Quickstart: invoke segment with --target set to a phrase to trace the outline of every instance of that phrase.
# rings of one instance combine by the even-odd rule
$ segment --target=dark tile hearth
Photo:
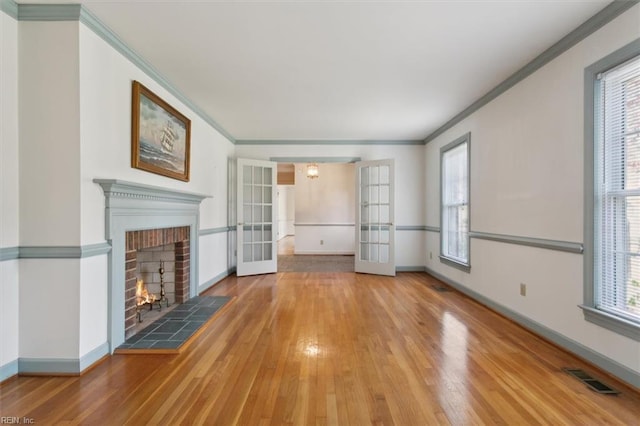
[[[230,301],[232,297],[220,296],[196,296],[177,306],[161,318],[153,322],[139,332],[128,339],[115,350],[119,351],[152,350],[157,349],[176,350],[181,346],[217,312]]]

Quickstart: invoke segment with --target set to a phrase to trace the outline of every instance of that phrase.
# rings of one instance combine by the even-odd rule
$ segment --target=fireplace
[[[105,231],[106,239],[112,245],[108,263],[109,273],[108,295],[109,315],[109,343],[111,352],[125,341],[125,326],[135,321],[135,289],[133,311],[124,300],[131,299],[131,292],[126,285],[129,281],[135,282],[136,269],[131,267],[132,256],[138,256],[130,252],[146,248],[173,244],[175,252],[175,297],[177,304],[198,294],[198,236],[200,203],[209,196],[189,192],[111,179],[93,179],[102,189],[105,199]]]
[[[163,304],[157,302],[164,296],[171,303],[182,303],[190,298],[189,290],[190,276],[190,231],[189,226],[160,229],[140,230],[126,232],[125,255],[125,296],[124,300],[125,318],[125,339],[135,334],[136,323],[144,318],[144,309],[162,309]],[[145,287],[151,295],[151,302],[141,306],[139,297],[136,293],[139,281],[143,282]],[[161,290],[160,270],[161,266],[163,270]]]

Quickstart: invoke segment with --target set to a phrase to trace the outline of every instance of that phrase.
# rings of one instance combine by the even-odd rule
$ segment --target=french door
[[[277,272],[277,201],[276,197],[277,183],[276,179],[277,163],[273,162],[247,159],[237,159],[237,166],[237,275],[242,276]]]
[[[394,198],[394,163],[392,159],[386,160],[356,162],[356,245],[355,272],[395,276],[395,255]]]

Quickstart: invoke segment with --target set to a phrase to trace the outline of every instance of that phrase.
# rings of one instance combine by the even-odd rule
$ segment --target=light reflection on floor
[[[444,312],[442,319],[442,370],[439,383],[439,399],[449,418],[458,420],[465,424],[470,413],[461,411],[461,407],[470,407],[468,399],[467,380],[470,374],[467,370],[467,346],[468,332],[467,327],[449,312]]]

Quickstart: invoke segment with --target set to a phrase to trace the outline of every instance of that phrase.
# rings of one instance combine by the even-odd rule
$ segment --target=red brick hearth
[[[137,319],[136,314],[137,250],[171,244],[175,244],[175,303],[182,303],[189,299],[190,281],[190,227],[182,227],[133,231],[126,232],[125,267],[125,339],[133,335]]]

